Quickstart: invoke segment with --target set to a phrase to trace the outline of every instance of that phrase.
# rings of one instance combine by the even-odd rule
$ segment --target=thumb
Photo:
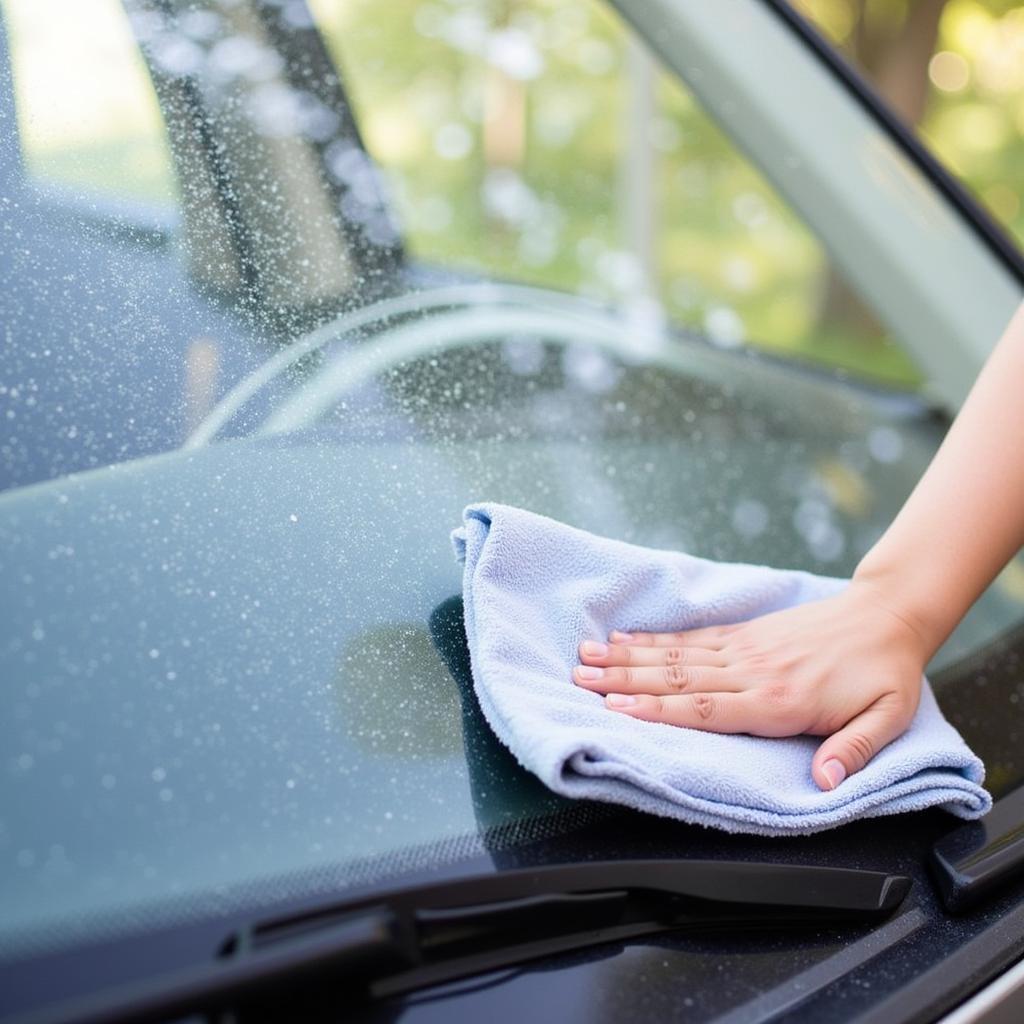
[[[853,718],[842,728],[829,737],[818,749],[812,761],[812,776],[820,788],[827,791],[835,789],[848,776],[860,770],[884,747],[903,733],[907,727],[911,716],[897,694],[886,694]]]

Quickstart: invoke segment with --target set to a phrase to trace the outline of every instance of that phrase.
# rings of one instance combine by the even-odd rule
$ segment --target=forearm
[[[1024,310],[1021,306],[994,349],[934,459],[888,530],[863,558],[855,573],[855,580],[875,586],[881,596],[921,634],[928,658],[934,653],[995,576],[1024,543]]]

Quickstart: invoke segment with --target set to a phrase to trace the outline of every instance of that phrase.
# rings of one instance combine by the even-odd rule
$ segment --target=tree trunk
[[[876,86],[892,108],[912,127],[917,125],[924,115],[928,96],[928,66],[936,46],[940,21],[947,0],[917,0],[910,5],[907,17],[899,31],[886,48],[882,59],[873,74]]]
[[[908,13],[894,31],[885,32],[872,24],[867,11],[867,0],[856,0],[857,14],[848,49],[855,62],[871,81],[892,110],[910,127],[916,127],[924,115],[928,97],[928,66],[935,49],[941,17],[948,0],[908,0]],[[859,334],[877,335],[879,329],[872,313],[833,268],[830,268],[824,287],[818,322],[844,327]]]

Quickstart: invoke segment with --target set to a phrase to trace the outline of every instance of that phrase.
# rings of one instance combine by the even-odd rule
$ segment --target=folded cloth
[[[458,558],[464,562],[464,613],[476,695],[490,727],[525,767],[562,795],[621,804],[643,811],[731,831],[769,835],[808,834],[863,817],[900,813],[938,805],[962,818],[978,818],[991,807],[991,798],[983,788],[984,766],[940,712],[926,679],[911,728],[833,791],[821,791],[811,777],[811,761],[820,737],[767,738],[719,734],[640,720],[606,709],[602,697],[575,685],[570,677],[582,639],[604,639],[610,630],[669,631],[736,622],[837,593],[848,580],[740,563],[720,563],[681,553],[650,549],[599,537],[530,512],[487,502],[466,507],[463,526],[451,534]]]

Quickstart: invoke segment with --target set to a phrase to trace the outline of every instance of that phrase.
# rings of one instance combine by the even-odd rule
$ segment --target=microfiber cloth
[[[640,720],[608,710],[601,696],[574,685],[571,675],[582,639],[604,639],[611,630],[670,631],[736,622],[837,593],[848,580],[749,564],[716,562],[683,553],[650,549],[601,537],[508,505],[484,503],[469,506],[452,537],[457,557],[464,562],[464,611],[475,692],[489,725],[523,765],[559,794],[625,805],[643,811],[729,831],[774,835],[805,834],[831,828],[858,818],[911,811],[937,805],[962,818],[978,818],[991,807],[982,764],[942,714],[925,679],[918,710],[909,729],[833,791],[821,791],[811,777],[811,760],[822,737],[772,738],[719,734]]]

